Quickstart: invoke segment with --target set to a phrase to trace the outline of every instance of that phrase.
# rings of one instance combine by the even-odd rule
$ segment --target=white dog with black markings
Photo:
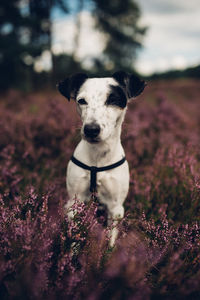
[[[69,99],[75,99],[77,106],[77,110],[82,120],[82,124],[81,134],[82,138],[80,142],[77,146],[67,168],[67,188],[70,199],[66,205],[69,217],[73,217],[73,213],[70,209],[74,202],[75,197],[81,201],[88,202],[91,198],[91,192],[96,195],[99,203],[106,206],[108,217],[108,224],[113,223],[113,228],[111,231],[110,245],[113,246],[117,236],[117,230],[116,226],[119,220],[123,218],[124,214],[124,209],[123,204],[127,195],[129,187],[129,169],[121,142],[121,128],[126,112],[128,100],[137,96],[142,92],[145,86],[145,82],[134,75],[130,75],[121,71],[113,74],[112,77],[100,78],[90,78],[85,74],[81,73],[71,76],[58,84],[58,88],[62,95]]]

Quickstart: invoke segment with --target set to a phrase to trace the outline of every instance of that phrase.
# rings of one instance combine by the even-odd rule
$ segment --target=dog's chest
[[[129,179],[128,165],[126,161],[122,166],[111,170],[97,173],[96,182],[97,192],[98,198],[100,202],[107,205],[109,201],[110,202],[115,201],[118,199],[122,199],[126,196],[128,189]],[[67,177],[67,189],[70,197],[73,198],[75,194],[81,201],[87,202],[91,199],[90,187],[91,175],[90,171],[85,170],[75,165],[70,161],[68,166]]]
[[[77,193],[81,196],[80,197],[84,194],[85,196],[89,195],[91,182],[91,172],[78,167],[77,166],[72,164],[72,162],[69,162],[67,173],[67,186],[68,192],[72,191]],[[96,175],[96,183],[97,193],[103,195],[109,192],[109,191],[112,186],[112,184],[113,180],[117,181],[115,176],[114,176],[116,172],[113,170],[109,170],[111,171],[97,172]]]

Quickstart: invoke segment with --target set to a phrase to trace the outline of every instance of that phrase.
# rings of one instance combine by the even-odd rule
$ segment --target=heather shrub
[[[63,213],[63,206],[67,199],[65,181],[67,161],[79,139],[80,121],[77,117],[73,103],[68,103],[55,93],[43,95],[39,94],[28,95],[13,91],[0,99],[1,118],[0,123],[0,293],[1,299],[198,299],[200,295],[200,203],[200,160],[199,149],[200,143],[199,102],[200,84],[194,81],[173,82],[151,82],[143,96],[130,103],[123,127],[122,140],[130,167],[130,190],[125,206],[126,215],[119,225],[120,234],[115,247],[109,249],[109,228],[104,227],[105,216],[98,217],[98,204],[91,200],[87,205],[80,203],[77,198],[74,205],[76,212],[74,220],[69,220]]]

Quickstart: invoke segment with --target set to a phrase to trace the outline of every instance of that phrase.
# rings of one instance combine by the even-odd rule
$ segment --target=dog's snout
[[[100,127],[99,125],[95,123],[90,123],[92,124],[86,124],[84,127],[84,133],[86,137],[91,138],[95,138],[99,135],[100,131]]]

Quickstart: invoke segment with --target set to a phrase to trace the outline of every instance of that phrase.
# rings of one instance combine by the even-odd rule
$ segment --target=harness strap
[[[71,158],[71,161],[78,166],[82,168],[90,171],[90,192],[95,193],[93,192],[97,192],[97,187],[96,189],[97,183],[96,185],[97,172],[100,172],[110,170],[119,166],[123,164],[126,160],[126,158],[124,157],[119,161],[113,164],[103,167],[89,166],[76,159],[73,155]]]

